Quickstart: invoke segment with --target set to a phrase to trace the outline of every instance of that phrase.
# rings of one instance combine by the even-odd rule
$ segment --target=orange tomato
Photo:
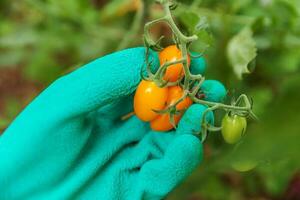
[[[164,114],[162,114],[160,115],[150,122],[151,129],[157,131],[166,131],[170,130],[174,128],[170,122],[170,117],[168,113]],[[172,86],[174,87],[169,87],[167,102],[168,107],[169,106],[177,102],[183,95],[183,90],[178,86]],[[191,99],[187,97],[185,99],[178,104],[176,105],[176,109],[179,110],[186,109],[193,103]],[[175,114],[174,119],[176,126],[181,118],[182,114],[178,114],[180,115],[176,115]]]
[[[157,131],[168,131],[174,128],[172,124],[170,122],[170,115],[168,114],[162,114],[150,122],[150,126],[152,130]],[[180,119],[182,117],[178,115],[174,115],[174,120],[175,124],[179,124],[178,123]]]
[[[178,49],[176,45],[172,45],[163,49],[159,54],[160,65],[162,66],[165,62],[169,62],[174,61],[181,59],[182,59],[182,54],[180,50],[181,49]],[[171,65],[168,67],[164,76],[164,80],[174,82],[176,81],[184,75],[184,71],[182,62],[177,64]],[[188,54],[188,67],[190,64],[190,57]]]
[[[168,95],[168,89],[167,87],[161,88],[157,86],[154,82],[142,80],[137,88],[134,98],[134,111],[138,118],[139,118],[143,121],[150,121],[152,120],[160,114],[155,113],[153,110],[161,110],[165,107]]]

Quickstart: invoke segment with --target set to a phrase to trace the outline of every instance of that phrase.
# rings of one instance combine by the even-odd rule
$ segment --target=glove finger
[[[49,198],[36,198],[39,199],[74,199],[69,196],[71,193],[76,194],[80,188],[94,179],[107,168],[111,166],[111,160],[119,154],[120,150],[132,143],[139,141],[149,129],[145,124],[133,116],[128,122],[119,127],[115,127],[120,131],[111,131],[107,137],[102,136],[108,132],[92,130],[82,131],[74,137],[74,131],[68,131],[63,133],[58,131],[53,131],[50,135],[39,134],[38,138],[31,137],[31,139],[27,140],[9,137],[9,135],[2,135],[6,137],[0,139],[0,155],[1,159],[0,172],[0,182],[1,188],[0,199],[5,199],[5,194],[16,195],[6,199],[23,199],[28,196],[41,195],[42,191],[50,187],[54,190],[48,193]],[[45,172],[51,172],[51,176],[45,176]],[[15,188],[19,188],[17,192]]]
[[[95,110],[96,109],[128,95],[132,93],[136,88],[141,79],[140,73],[142,69],[145,74],[145,48],[134,48],[125,50],[108,55],[98,59],[80,68],[72,73],[61,78],[56,81],[41,94],[36,101],[40,104],[47,104],[47,110],[51,109],[51,107],[56,111],[62,111],[69,114],[70,116],[77,115]],[[148,58],[153,61],[152,64],[154,70],[158,68],[159,64],[158,57],[155,52],[151,51]]]
[[[173,189],[178,184],[191,173],[200,162],[202,158],[202,144],[195,136],[186,134],[175,138],[172,142],[168,147],[164,155],[161,159],[153,159],[145,163],[142,167],[138,176],[138,183],[139,189],[140,199],[161,199]]]
[[[191,64],[190,69],[192,74],[201,74],[203,75],[206,69],[206,63],[204,57],[198,57],[196,58],[192,58],[191,60]],[[199,56],[199,54],[195,52],[191,52],[192,56]]]
[[[204,100],[215,102],[220,102],[224,101],[224,100],[226,96],[227,92],[223,84],[220,82],[216,80],[206,80],[201,86],[200,91],[203,95],[204,93]]]
[[[139,138],[141,139],[135,143],[132,143],[125,148],[123,148],[119,155],[116,157],[112,163],[117,163],[118,167],[122,170],[135,170],[141,168],[144,164],[150,160],[155,159],[161,159],[165,152],[167,146],[174,140],[175,136],[174,131],[165,133],[159,132],[151,131],[146,133],[143,138]]]
[[[198,138],[192,134],[200,132],[201,126],[201,122],[203,114],[207,107],[199,104],[193,104],[186,112],[182,118],[176,131],[170,132],[168,133],[173,135],[173,137],[166,138],[170,141],[160,142],[156,142],[156,145],[163,154],[161,158],[155,158],[148,161],[141,167],[139,178],[140,190],[141,194],[141,198],[162,198],[168,193],[194,170],[198,166],[202,159],[203,155],[202,144]],[[209,122],[213,124],[213,116],[210,112],[206,117]],[[157,137],[161,137],[165,138],[164,133],[157,133]]]
[[[177,134],[198,134],[201,130],[201,125],[203,118],[203,114],[208,107],[201,104],[193,104],[193,105],[189,107],[189,109],[185,112],[183,116],[179,122],[177,130],[176,129]],[[212,113],[211,111],[206,114],[206,122],[207,122],[213,125],[214,124],[214,120],[213,111]]]
[[[197,134],[201,131],[201,127],[202,119],[203,114],[207,108],[206,106],[198,104],[194,104],[187,110],[182,118],[179,123],[178,127],[176,131],[165,132],[161,132],[151,131],[147,134],[134,146],[130,148],[127,153],[131,155],[140,155],[138,156],[128,156],[125,162],[129,163],[128,166],[133,166],[131,168],[141,167],[147,160],[157,159],[161,159],[171,143],[178,137],[182,135],[186,135]],[[206,116],[206,122],[213,124],[214,120],[213,113],[209,112]]]

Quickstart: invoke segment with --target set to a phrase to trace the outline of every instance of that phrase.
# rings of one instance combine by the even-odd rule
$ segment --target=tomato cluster
[[[170,121],[170,114],[168,113],[160,114],[154,111],[163,110],[176,103],[179,99],[183,97],[184,93],[183,89],[179,86],[161,87],[163,88],[158,87],[153,81],[142,80],[138,86],[134,98],[134,111],[137,117],[146,122],[150,122],[151,130],[160,131],[166,131],[171,130],[173,126]],[[181,59],[182,57],[181,51],[178,49],[176,45],[171,45],[162,50],[159,54],[160,63],[161,67],[165,62],[175,61]],[[164,76],[164,80],[167,80],[172,82],[176,81],[184,76],[183,66],[181,62],[178,64],[173,64],[168,67]],[[186,97],[186,98],[176,105],[176,110],[181,111],[185,110],[193,103],[190,98]],[[182,116],[183,112],[181,112],[174,115],[174,121],[176,125]],[[188,55],[188,67],[190,64],[190,58]]]
[[[173,129],[175,124],[176,126],[181,118],[184,112],[193,102],[189,97],[185,97],[181,102],[177,103],[184,95],[184,91],[180,86],[160,87],[153,81],[142,80],[138,86],[134,98],[134,111],[137,117],[143,121],[150,122],[151,129],[157,131],[167,131]],[[246,118],[232,113],[228,113],[224,117],[222,121],[221,131],[224,139],[227,143],[232,144],[237,143],[241,138],[245,131],[247,126],[247,122]],[[171,45],[162,50],[159,54],[160,65],[161,67],[167,62],[176,61],[182,59],[182,54],[176,45]],[[184,75],[183,64],[179,63],[168,66],[164,75],[163,79],[168,81],[175,82],[181,79]],[[203,83],[203,90],[209,90],[205,92],[212,102],[220,102],[224,95],[220,89],[220,84],[218,84],[207,81],[208,86]],[[171,117],[170,110],[162,113],[156,112],[159,111],[166,110],[173,106],[178,112],[172,113],[172,120]],[[190,58],[188,55],[188,68],[190,64]],[[221,94],[213,94],[215,90]]]

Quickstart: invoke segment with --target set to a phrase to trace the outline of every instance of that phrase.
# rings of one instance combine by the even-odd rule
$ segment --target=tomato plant
[[[140,84],[138,85],[134,98],[134,111],[135,113],[141,120],[146,121],[150,121],[154,119],[154,118],[159,115],[152,110],[159,110],[163,109],[166,103],[168,95],[168,88],[165,87],[163,88],[158,87],[154,82],[150,81],[142,80]]]
[[[181,111],[183,112],[179,113],[173,115],[174,119],[174,124],[175,125],[172,125],[169,113],[165,113],[160,115],[150,122],[150,127],[151,125],[152,130],[159,131],[166,131],[170,130],[175,127],[173,126],[177,125],[182,115],[184,110],[186,109],[193,103],[191,99],[187,97],[186,96],[183,100],[176,105],[176,109],[180,112]],[[167,107],[171,105],[174,105],[179,99],[183,97],[184,93],[184,92],[180,86],[173,86],[169,88],[167,102]]]
[[[184,110],[188,108],[193,103],[204,104],[207,108],[203,113],[203,118],[201,122],[202,129],[199,132],[203,143],[206,138],[208,132],[223,130],[222,131],[225,140],[229,143],[235,143],[240,139],[246,128],[246,118],[239,116],[248,116],[256,118],[252,111],[252,103],[248,97],[244,94],[240,95],[237,99],[232,101],[231,105],[224,104],[223,100],[226,95],[226,91],[223,85],[216,81],[205,81],[205,77],[201,74],[195,74],[191,73],[190,68],[191,59],[197,59],[196,55],[190,53],[191,42],[192,43],[199,39],[197,34],[186,36],[180,31],[172,17],[171,10],[176,9],[176,3],[168,0],[160,0],[158,1],[162,6],[166,15],[158,19],[146,23],[144,29],[144,42],[146,50],[147,77],[141,77],[149,82],[142,81],[136,92],[134,106],[136,115],[143,121],[150,121],[150,125],[153,130],[160,131],[167,131],[175,127],[180,120]],[[166,23],[172,30],[174,44],[163,48],[160,44],[162,37],[156,41],[151,37],[150,28],[159,22]],[[233,117],[229,116],[225,116],[221,127],[216,127],[205,120],[206,114],[221,108],[227,112],[236,113]],[[154,74],[151,70],[151,60],[149,60],[149,53],[150,49],[159,52],[160,67]],[[195,28],[196,32],[205,27],[198,24]],[[199,94],[200,91],[204,92],[204,96]],[[148,87],[156,89],[148,91]]]
[[[234,114],[232,116],[228,114],[226,115],[225,115],[222,121],[222,134],[225,141],[230,144],[233,144],[239,141],[244,133],[245,133],[247,125],[247,121],[245,117],[239,116]]]
[[[161,67],[162,66],[167,62],[172,61],[176,61],[182,59],[182,54],[180,50],[181,49],[178,49],[176,45],[170,45],[159,52],[159,58]],[[181,78],[184,74],[183,66],[182,63],[178,63],[176,64],[170,65],[166,70],[166,72],[164,76],[164,80],[174,82]],[[187,58],[188,66],[190,65],[190,58],[189,54]]]

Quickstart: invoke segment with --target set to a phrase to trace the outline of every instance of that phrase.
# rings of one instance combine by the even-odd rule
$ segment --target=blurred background
[[[219,133],[210,134],[205,144],[205,158],[201,166],[185,181],[176,189],[170,193],[167,199],[172,200],[186,199],[191,200],[293,200],[300,199],[300,124],[300,0],[188,0],[181,1],[177,9],[173,12],[178,24],[185,33],[191,34],[195,25],[202,28],[198,34],[200,41],[193,44],[192,49],[203,53],[207,61],[208,68],[205,75],[207,79],[217,79],[223,82],[228,90],[230,99],[244,92],[253,99],[255,112],[260,121],[249,121],[247,133],[243,140],[236,145],[226,145]],[[0,0],[0,135],[13,119],[36,95],[55,79],[98,57],[125,48],[143,45],[142,35],[144,23],[163,15],[162,8],[151,1],[133,0],[63,0]],[[151,30],[155,36],[170,35],[170,31],[166,25],[160,23]],[[167,37],[162,44],[171,43]],[[253,73],[242,75],[249,70]]]

